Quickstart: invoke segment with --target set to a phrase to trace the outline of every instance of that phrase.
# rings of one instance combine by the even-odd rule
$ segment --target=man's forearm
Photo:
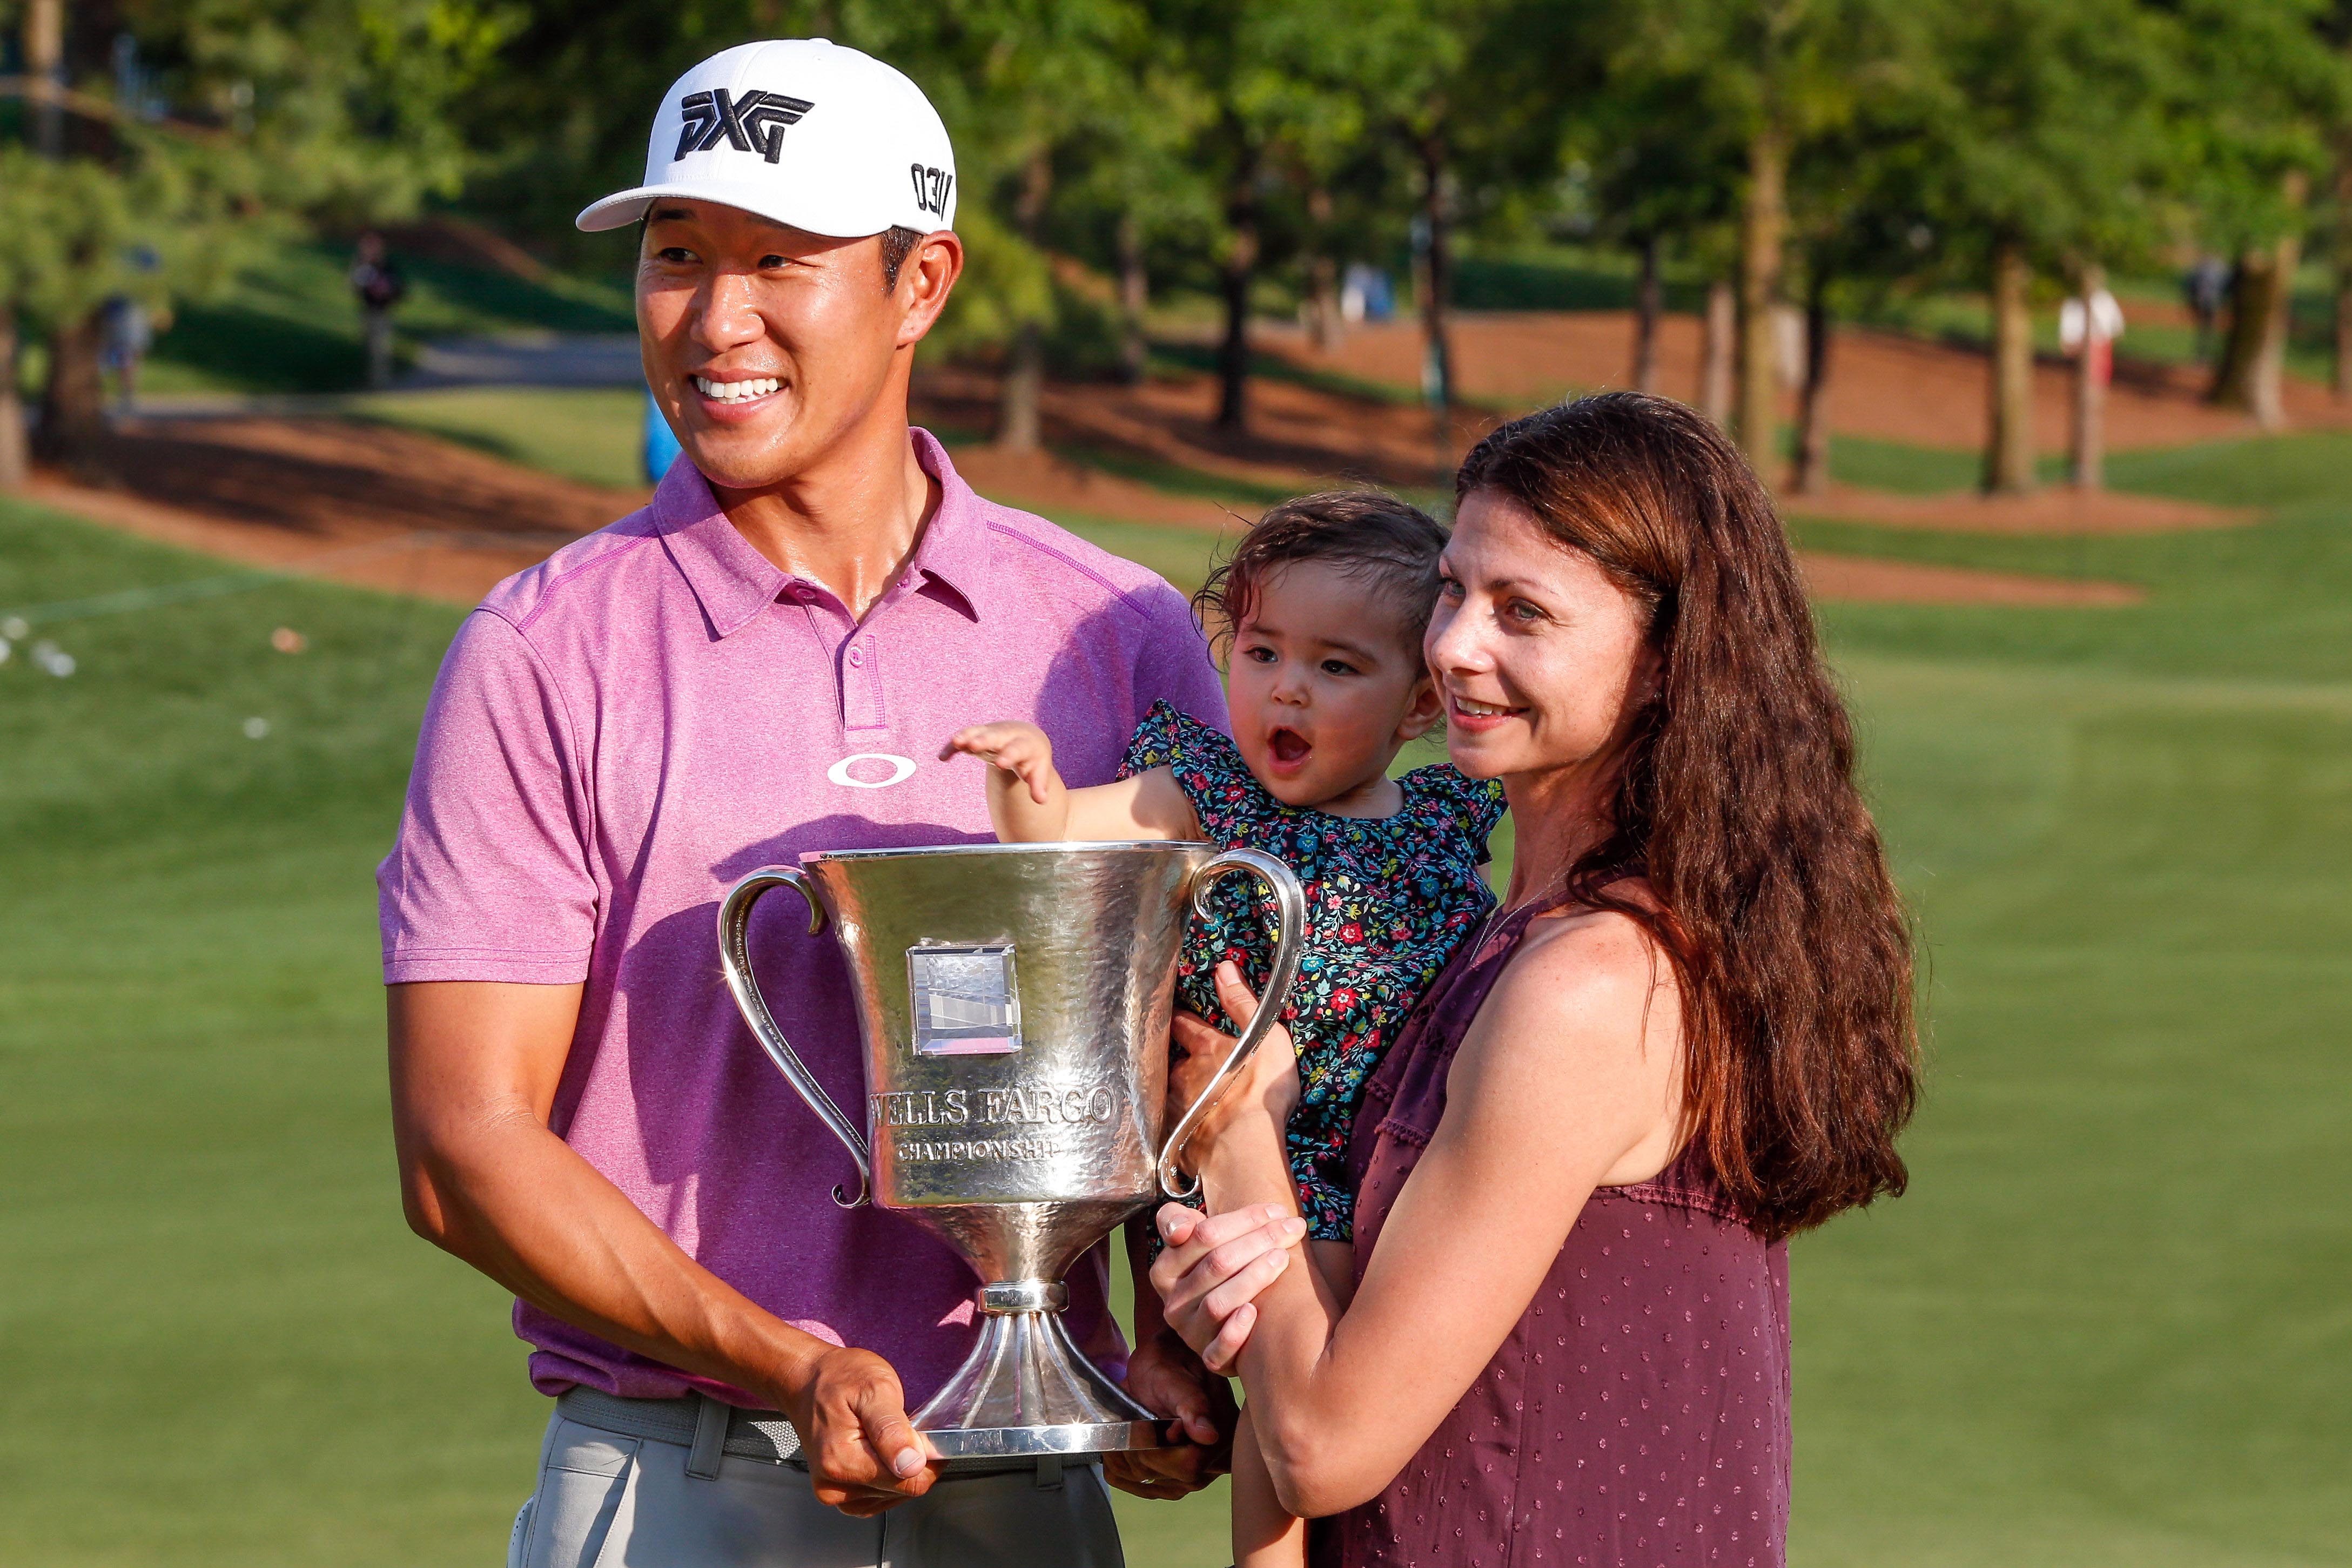
[[[577,1326],[670,1366],[745,1388],[773,1401],[800,1384],[825,1343],[775,1319],[688,1257],[606,1178],[521,1107],[458,1131],[438,1130],[421,1149],[403,1149],[404,1165],[412,1165],[412,1217],[423,1234],[535,1305]]]

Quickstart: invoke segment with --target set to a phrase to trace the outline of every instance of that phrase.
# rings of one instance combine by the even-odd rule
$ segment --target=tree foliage
[[[309,228],[341,232],[450,203],[487,215],[541,250],[611,260],[613,241],[570,231],[581,204],[637,177],[650,109],[677,73],[718,49],[757,37],[824,36],[892,60],[926,87],[956,140],[970,270],[935,348],[1003,358],[1017,379],[1054,354],[1066,370],[1141,369],[1138,300],[1172,286],[1222,299],[1228,423],[1246,417],[1250,317],[1273,297],[1302,296],[1326,312],[1348,262],[1398,267],[1417,246],[1433,366],[1444,385],[1446,262],[1461,235],[1493,242],[1578,229],[1739,284],[1742,436],[1759,456],[1775,446],[1771,316],[1799,303],[1821,321],[1913,288],[1986,289],[2007,301],[2005,364],[2031,368],[2021,314],[2097,269],[2150,269],[2209,248],[2237,262],[2246,352],[2275,352],[2285,283],[2262,296],[2328,199],[2352,211],[2351,3],[2347,0],[620,0],[587,8],[537,0],[115,0],[104,16],[130,40],[146,85],[125,100],[100,32],[80,26],[68,83],[79,96],[69,158],[47,165],[14,145],[0,152],[0,311],[36,334],[62,329],[108,297],[199,292],[255,248]]]

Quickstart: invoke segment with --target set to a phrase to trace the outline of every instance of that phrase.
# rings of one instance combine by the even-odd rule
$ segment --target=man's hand
[[[928,1491],[938,1477],[904,1409],[903,1386],[887,1363],[869,1351],[835,1347],[817,1356],[796,1389],[786,1389],[781,1405],[799,1434],[817,1500],[854,1517],[870,1517]]]
[[[1171,1500],[1202,1489],[1230,1469],[1232,1438],[1237,1410],[1227,1381],[1212,1375],[1174,1333],[1164,1329],[1138,1345],[1129,1359],[1125,1386],[1129,1395],[1150,1410],[1171,1416],[1165,1433],[1173,1448],[1106,1455],[1104,1474],[1110,1483],[1137,1496]]]

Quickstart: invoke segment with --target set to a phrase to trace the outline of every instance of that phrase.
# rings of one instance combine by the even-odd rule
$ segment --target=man
[[[349,280],[363,312],[367,386],[375,390],[391,384],[393,364],[392,309],[405,297],[405,282],[380,235],[371,231],[360,236]]]
[[[940,1471],[908,1420],[970,1348],[975,1281],[955,1254],[903,1219],[833,1202],[844,1153],[760,1052],[719,982],[713,914],[741,873],[811,851],[987,838],[981,764],[932,761],[945,736],[982,718],[1034,716],[1087,781],[1108,780],[1133,726],[1157,698],[1222,722],[1222,695],[1185,601],[1162,580],[1033,517],[979,500],[906,412],[911,359],[961,272],[953,157],[941,121],[913,82],[868,57],[815,40],[730,48],[681,78],[656,116],[645,183],[587,208],[583,229],[642,223],[636,294],[646,380],[684,446],[647,507],[499,586],[458,632],[431,699],[398,842],[380,872],[395,1122],[407,1207],[417,1230],[513,1290],[535,1386],[559,1398],[510,1555],[523,1564],[1114,1563],[1118,1559],[1099,1469],[1048,1463],[986,1475]],[[830,940],[764,911],[754,936],[763,989],[794,1046],[839,1102],[860,1098],[859,1054],[844,969]],[[1099,1255],[1072,1274],[1072,1333],[1118,1363]],[[1190,1436],[1213,1438],[1200,1386],[1149,1355],[1156,1408],[1181,1406]],[[1132,1480],[1164,1493],[1199,1479],[1163,1467]]]

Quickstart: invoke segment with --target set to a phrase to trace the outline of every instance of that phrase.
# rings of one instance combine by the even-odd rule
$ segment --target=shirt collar
[[[752,622],[793,580],[758,551],[729,520],[704,476],[683,455],[672,465],[656,489],[650,507],[656,525],[718,636],[723,639]],[[885,600],[908,588],[935,584],[972,621],[980,620],[991,556],[989,532],[979,497],[957,474],[941,444],[926,430],[912,428],[910,437],[919,464],[941,486],[940,500],[900,581]]]
[[[949,591],[971,620],[980,622],[988,595],[988,575],[992,556],[990,532],[981,499],[956,471],[942,444],[928,431],[915,426],[910,433],[918,463],[940,485],[941,498],[909,564],[909,580],[919,577]]]

